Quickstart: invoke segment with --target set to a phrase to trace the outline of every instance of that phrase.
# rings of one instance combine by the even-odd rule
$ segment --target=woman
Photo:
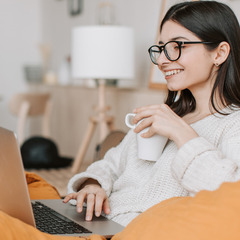
[[[76,175],[69,181],[69,194],[63,201],[67,202],[71,199],[77,200],[77,211],[81,213],[83,202],[87,201],[87,212],[86,219],[91,221],[94,209],[96,217],[103,211],[110,218],[123,225],[127,225],[133,218],[153,205],[171,197],[192,195],[201,190],[215,190],[225,181],[235,181],[240,179],[240,42],[240,31],[237,19],[231,9],[224,4],[212,1],[198,1],[196,2],[186,2],[175,5],[169,9],[160,26],[160,44],[149,49],[151,59],[165,75],[169,92],[165,104],[147,106],[135,109],[135,123],[144,119],[134,130],[130,131],[119,146],[108,151],[103,160],[94,163],[84,172]],[[167,136],[169,140],[160,158],[155,162],[145,160],[137,158],[137,151],[136,134],[146,127],[150,127],[148,132],[141,135],[146,138],[157,134]]]

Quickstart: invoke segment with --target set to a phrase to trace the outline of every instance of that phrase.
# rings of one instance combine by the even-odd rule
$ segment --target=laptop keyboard
[[[36,223],[36,226],[40,231],[45,232],[51,234],[73,234],[88,233],[92,233],[92,232],[83,227],[69,219],[43,204],[37,201],[34,203],[32,203],[33,210]]]

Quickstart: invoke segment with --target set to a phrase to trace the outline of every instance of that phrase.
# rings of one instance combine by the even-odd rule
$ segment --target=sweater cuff
[[[202,137],[199,137],[192,139],[186,143],[179,149],[175,158],[172,163],[172,170],[175,177],[181,181],[183,178],[188,168],[194,159],[203,153],[207,151],[211,150],[215,147],[204,138]]]

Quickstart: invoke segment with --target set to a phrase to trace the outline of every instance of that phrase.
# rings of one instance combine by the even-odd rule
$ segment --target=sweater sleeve
[[[68,193],[76,192],[83,182],[90,178],[97,180],[106,192],[107,196],[109,196],[112,190],[112,186],[116,179],[120,176],[122,171],[123,171],[125,166],[125,162],[127,158],[126,154],[128,151],[128,147],[132,145],[134,140],[135,142],[136,136],[131,129],[119,145],[116,147],[112,148],[105,154],[104,159],[95,162],[90,165],[85,172],[80,173],[73,176],[70,180],[68,184]]]
[[[224,182],[236,181],[240,179],[240,131],[239,126],[230,128],[222,139],[218,146],[215,146],[203,137],[198,137],[191,140],[181,147],[172,163],[172,167],[173,175],[177,178],[181,185],[193,194],[202,190],[215,190]]]

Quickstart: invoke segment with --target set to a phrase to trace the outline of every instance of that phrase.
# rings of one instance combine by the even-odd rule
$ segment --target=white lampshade
[[[74,28],[72,32],[72,77],[82,79],[129,79],[129,80],[134,78],[134,40],[133,31],[130,27],[116,26],[109,26],[100,25],[96,26],[83,26]]]

